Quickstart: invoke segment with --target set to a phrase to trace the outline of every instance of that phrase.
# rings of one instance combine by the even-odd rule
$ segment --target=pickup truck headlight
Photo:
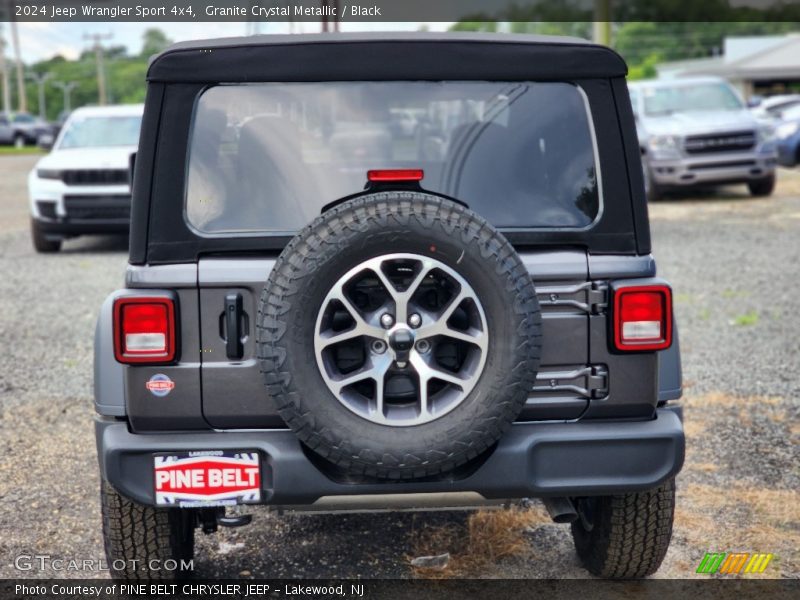
[[[655,159],[665,159],[676,158],[680,156],[680,137],[671,135],[659,135],[648,138],[648,149]]]
[[[776,138],[782,139],[787,138],[795,134],[800,128],[800,122],[790,122],[788,123],[784,123],[778,126],[775,131]]]
[[[61,179],[62,175],[61,171],[57,170],[49,169],[37,169],[36,174],[38,178],[43,179]]]

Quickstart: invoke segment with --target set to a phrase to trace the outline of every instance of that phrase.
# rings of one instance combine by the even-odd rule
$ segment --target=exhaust
[[[552,520],[557,523],[571,523],[577,520],[578,516],[575,508],[571,500],[566,497],[550,497],[548,498],[543,498],[543,502]]]

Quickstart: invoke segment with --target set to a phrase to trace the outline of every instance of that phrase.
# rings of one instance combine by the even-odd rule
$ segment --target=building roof
[[[251,81],[395,80],[400,79],[424,80],[459,79],[471,80],[492,79],[522,80],[527,79],[561,80],[575,78],[625,76],[627,68],[622,58],[609,48],[578,38],[504,34],[418,32],[414,33],[387,33],[268,35],[183,42],[174,45],[152,59],[148,71],[148,81],[212,83]]]
[[[714,75],[730,79],[749,80],[754,81],[780,79],[800,79],[800,35],[791,34],[784,36],[766,36],[762,39],[751,37],[735,38],[726,38],[725,43],[726,55],[719,57],[664,63],[656,67],[661,77],[682,77],[700,75]]]

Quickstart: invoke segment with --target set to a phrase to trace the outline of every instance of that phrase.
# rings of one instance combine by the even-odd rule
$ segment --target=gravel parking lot
[[[777,194],[769,199],[752,199],[736,186],[711,195],[670,199],[651,206],[653,237],[660,275],[673,282],[684,363],[687,464],[679,479],[679,505],[673,543],[658,577],[690,577],[706,551],[772,552],[776,557],[764,576],[800,577],[800,463],[797,444],[800,437],[800,320],[797,315],[800,274],[800,172],[781,171]],[[92,418],[92,349],[94,322],[104,296],[122,284],[128,241],[110,236],[69,240],[60,255],[35,255],[29,240],[25,178],[36,157],[0,156],[0,527],[0,577],[53,575],[14,570],[14,557],[23,554],[46,554],[56,558],[98,559],[103,558]],[[408,558],[419,552],[450,552],[472,571],[451,569],[448,574],[478,577],[586,577],[575,556],[567,527],[549,523],[538,506],[502,523],[516,536],[513,551],[497,562],[465,554],[494,551],[470,549],[466,513],[279,516],[258,509],[252,526],[206,537],[199,534],[196,567],[203,574],[216,577],[414,577]],[[60,572],[61,576],[84,576],[88,573]]]

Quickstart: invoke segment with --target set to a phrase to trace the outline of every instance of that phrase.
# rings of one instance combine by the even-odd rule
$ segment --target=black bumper
[[[120,234],[129,232],[130,224],[130,219],[71,219],[70,218],[57,220],[36,220],[40,230],[47,235],[55,237],[62,236],[70,236],[92,234]]]
[[[269,466],[270,476],[263,478],[265,504],[282,506],[308,506],[322,497],[414,493],[476,492],[488,500],[533,497],[597,495],[638,491],[653,487],[678,473],[684,461],[684,435],[679,411],[664,408],[658,410],[656,420],[634,422],[516,423],[481,465],[464,477],[422,482],[346,483],[334,481],[318,469],[307,456],[293,433],[288,430],[143,434],[131,434],[126,422],[96,417],[96,435],[101,475],[124,495],[142,504],[154,505],[153,453],[169,451],[255,449],[261,453],[263,463]]]

